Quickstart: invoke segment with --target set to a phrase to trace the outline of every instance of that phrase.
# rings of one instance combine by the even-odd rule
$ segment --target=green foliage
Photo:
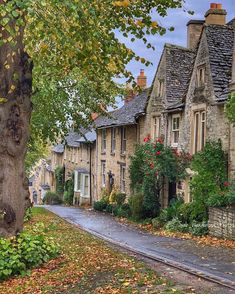
[[[43,200],[43,203],[49,205],[53,205],[62,204],[63,200],[62,202],[61,196],[60,196],[56,193],[54,192],[48,191],[45,196]]]
[[[190,233],[195,236],[203,236],[208,234],[208,223],[203,221],[204,222],[199,222],[193,221],[189,229]]]
[[[45,144],[41,138],[32,134],[31,135],[30,139],[28,143],[28,147],[26,155],[25,164],[25,169],[28,176],[31,170],[34,166],[41,158],[45,158],[47,156],[48,152],[48,148],[47,144]]]
[[[207,203],[208,206],[215,207],[225,207],[235,205],[235,186],[234,184],[230,186],[229,183],[226,183],[227,186],[227,184],[229,185],[225,191],[222,191],[217,194],[211,195],[208,200]]]
[[[131,42],[142,38],[146,48],[154,48],[145,35],[162,35],[166,32],[166,28],[159,25],[152,18],[152,8],[160,16],[166,16],[168,8],[182,7],[183,0],[153,1],[146,0],[140,1],[118,1],[104,0],[101,5],[99,0],[87,1],[76,1],[72,0],[64,1],[45,0],[41,1],[29,0],[11,0],[2,2],[0,23],[6,33],[0,44],[10,43],[15,49],[17,41],[17,32],[23,32],[25,49],[34,62],[34,94],[33,99],[34,109],[32,119],[32,127],[34,134],[41,133],[43,137],[53,139],[60,134],[64,134],[70,125],[68,121],[75,122],[79,125],[86,124],[91,112],[100,111],[99,105],[114,103],[114,99],[120,91],[119,87],[114,81],[113,77],[124,77],[132,81],[131,73],[126,69],[126,65],[132,60],[136,60],[148,66],[150,62],[138,56],[115,36],[116,30],[125,37],[132,36]],[[68,95],[73,92],[77,95]]]
[[[126,204],[123,204],[119,206],[114,207],[113,211],[114,215],[119,217],[128,218],[131,216],[131,209],[129,205],[130,204],[124,203]]]
[[[61,196],[63,195],[64,191],[64,184],[65,186],[64,179],[64,167],[62,167],[58,166],[57,168],[56,166],[55,172],[56,188],[56,193]]]
[[[190,183],[190,189],[193,201],[199,203],[200,206],[206,209],[207,205],[207,201],[210,196],[217,194],[224,189],[224,182],[227,181],[227,157],[222,148],[222,145],[220,141],[216,142],[211,141],[207,142],[203,150],[199,153],[195,154],[192,162],[192,168],[195,173]]]
[[[25,232],[20,233],[19,235],[13,238],[7,239],[0,238],[0,280],[4,280],[11,276],[21,274],[27,273],[27,270],[40,265],[44,263],[57,256],[59,252],[59,250],[52,238],[48,238],[45,234],[44,229],[41,225],[37,225],[34,229],[32,234]]]
[[[30,207],[26,209],[24,217],[24,222],[27,222],[31,220],[32,216],[32,208]]]
[[[190,159],[190,155],[184,152],[179,153],[169,147],[165,147],[161,139],[157,139],[155,143],[151,141],[150,137],[144,138],[145,144],[136,146],[135,154],[131,157],[130,172],[131,186],[134,191],[140,192],[144,194],[143,204],[146,216],[149,217],[154,217],[158,215],[160,210],[160,199],[162,190],[164,186],[164,179],[168,179],[169,182],[175,182],[184,179],[186,176],[186,169],[189,165]]]
[[[133,195],[128,199],[131,211],[132,217],[132,218],[136,220],[140,220],[144,218],[145,216],[144,208],[143,204],[144,198],[143,194],[139,192]]]
[[[93,208],[98,211],[105,211],[108,205],[108,201],[104,198],[99,201],[94,202]]]
[[[172,220],[166,223],[165,228],[167,231],[172,232],[178,232],[176,231],[184,233],[189,232],[189,226],[187,224],[183,224],[178,218],[173,218]]]
[[[183,200],[182,198],[178,198],[170,203],[170,205],[166,208],[162,210],[158,218],[159,222],[163,224],[168,223],[166,222],[170,221],[175,218],[178,218],[181,213],[180,211],[181,207],[183,204]]]
[[[73,204],[74,190],[74,175],[73,173],[70,179],[66,181],[65,186],[65,190],[63,199],[65,204],[71,205]]]
[[[122,206],[124,203],[126,199],[126,194],[124,193],[117,193],[115,199],[115,201],[118,206]]]
[[[233,92],[233,93],[229,95],[229,97],[228,101],[226,105],[226,113],[228,118],[233,124],[234,126],[235,124],[235,92]]]

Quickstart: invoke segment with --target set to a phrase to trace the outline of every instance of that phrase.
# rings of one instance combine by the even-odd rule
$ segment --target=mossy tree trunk
[[[25,157],[29,135],[29,126],[32,107],[31,101],[32,85],[32,65],[28,55],[24,52],[23,41],[23,28],[20,29],[17,36],[13,38],[15,45],[6,41],[10,36],[9,32],[4,28],[0,27],[1,38],[0,53],[0,236],[9,236],[14,235],[22,229],[25,209],[29,204],[29,199],[28,182],[25,175],[24,166]],[[0,7],[4,4],[3,0],[0,0]],[[9,25],[14,28],[13,20]]]

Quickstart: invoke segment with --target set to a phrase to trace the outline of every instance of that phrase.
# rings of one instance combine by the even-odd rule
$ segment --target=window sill
[[[126,153],[121,153],[120,156],[125,158],[126,157]]]
[[[101,152],[101,155],[106,155],[106,151],[102,151],[104,152]]]
[[[115,152],[111,152],[110,154],[111,156],[115,156]]]

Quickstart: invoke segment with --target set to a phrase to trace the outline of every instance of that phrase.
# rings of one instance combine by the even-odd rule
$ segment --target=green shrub
[[[64,176],[65,178],[64,173],[64,167],[62,167],[58,166],[57,168],[56,166],[55,172],[56,188],[56,193],[62,197],[64,192],[64,185],[65,183]]]
[[[115,209],[115,205],[111,204],[107,204],[107,205],[105,209],[106,212],[112,214],[114,209]]]
[[[24,217],[24,222],[27,222],[31,220],[32,216],[32,208],[30,207],[26,209]]]
[[[27,270],[40,265],[44,263],[57,256],[59,252],[59,250],[52,239],[47,237],[44,232],[42,226],[36,226],[33,233],[24,232],[20,233],[17,237],[8,239],[0,238],[0,280],[3,280],[11,276],[20,274],[24,274]]]
[[[131,216],[131,212],[130,208],[128,204],[124,204],[120,206],[116,206],[114,210],[114,215],[118,216],[119,217],[127,218]]]
[[[177,214],[178,219],[183,223],[188,223],[188,225],[191,221],[191,217],[192,213],[193,205],[192,203],[184,203],[180,205],[178,209]]]
[[[124,193],[117,193],[115,199],[115,201],[119,207],[120,206],[123,205],[126,199],[126,194]]]
[[[193,221],[190,227],[190,233],[194,235],[195,236],[203,236],[208,234],[208,223],[206,222],[199,222]]]
[[[49,205],[54,205],[61,204],[63,202],[60,196],[56,193],[49,191],[48,191],[45,196],[43,200],[43,203]]]
[[[137,193],[133,195],[129,198],[129,204],[131,212],[132,217],[136,220],[140,220],[144,218],[145,215],[143,205],[143,201],[144,197],[142,193]]]
[[[105,211],[108,205],[107,201],[104,199],[102,199],[99,201],[94,202],[93,208],[95,209],[93,210],[100,211]]]
[[[173,218],[171,221],[167,222],[165,226],[164,227],[167,231],[172,232],[176,232],[176,231],[185,233],[188,232],[189,232],[189,226],[187,224],[183,224],[178,218]]]
[[[193,201],[191,204],[191,210],[190,219],[190,223],[192,223],[194,221],[200,222],[207,221],[208,219],[208,209],[207,204],[206,206],[203,202],[197,201]]]
[[[183,204],[184,203],[182,198],[180,197],[171,202],[169,206],[161,211],[159,216],[158,219],[161,224],[164,224],[173,219],[178,217],[181,212],[180,211]]]
[[[197,216],[199,211],[203,209],[207,212],[208,200],[212,195],[218,194],[225,189],[224,182],[226,182],[228,177],[227,172],[227,157],[224,151],[223,152],[221,141],[216,142],[212,141],[207,142],[203,150],[194,155],[192,163],[192,168],[195,174],[192,179],[190,183],[190,188],[193,202],[197,204],[193,207],[197,210],[195,213]]]
[[[162,228],[163,224],[159,219],[158,216],[157,218],[153,218],[152,221],[153,228],[158,229]]]
[[[63,199],[65,203],[69,205],[73,205],[74,191],[74,174],[72,174],[70,179],[67,180],[65,184],[64,189],[65,190]]]
[[[213,207],[224,207],[228,206],[235,205],[235,189],[234,185],[230,187],[229,186],[228,191],[221,191],[220,193],[213,195],[210,196],[207,202],[207,205]]]

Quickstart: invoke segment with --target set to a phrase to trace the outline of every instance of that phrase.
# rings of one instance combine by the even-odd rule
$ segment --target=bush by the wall
[[[140,220],[144,218],[145,216],[144,208],[143,205],[144,195],[141,193],[137,193],[133,195],[129,198],[129,203],[131,211],[132,218],[136,220]]]
[[[105,211],[108,205],[108,201],[104,198],[99,201],[94,202],[93,208],[95,209],[93,210],[100,211]]]
[[[57,168],[56,166],[55,172],[56,188],[56,193],[61,196],[63,196],[64,190],[64,186],[65,182],[64,177],[65,179],[64,172],[64,167],[62,167],[58,166]]]
[[[43,198],[43,203],[49,205],[54,205],[61,204],[63,202],[60,196],[56,193],[49,191],[45,194],[44,200]]]
[[[71,205],[73,204],[74,192],[74,174],[72,174],[71,178],[66,181],[64,188],[65,192],[64,190],[64,195],[63,199],[66,204]]]
[[[201,222],[193,221],[191,225],[190,226],[190,230],[189,228],[190,233],[194,235],[195,236],[203,236],[208,234],[208,223],[206,222]]]
[[[213,207],[224,207],[231,206],[235,205],[235,185],[230,185],[230,183],[228,182],[226,182],[224,183],[227,188],[225,191],[221,191],[218,193],[210,196],[207,202],[207,205]]]
[[[173,218],[172,220],[166,223],[165,228],[167,231],[172,232],[176,232],[176,231],[184,233],[189,232],[189,226],[188,224],[184,224],[177,218]]]
[[[4,280],[11,276],[20,274],[24,274],[27,270],[40,265],[44,263],[57,256],[59,252],[59,250],[52,239],[47,237],[44,232],[42,227],[36,227],[33,233],[23,232],[16,237],[10,239],[0,238],[0,280]]]

